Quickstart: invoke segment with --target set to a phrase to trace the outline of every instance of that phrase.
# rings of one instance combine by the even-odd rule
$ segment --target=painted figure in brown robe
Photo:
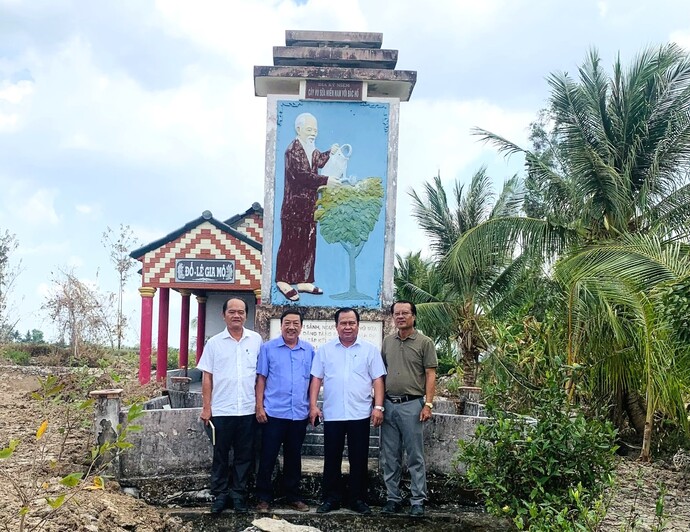
[[[314,273],[316,245],[316,224],[314,217],[318,187],[339,183],[338,179],[321,175],[317,172],[325,165],[332,153],[336,152],[339,146],[335,143],[328,152],[321,152],[315,148],[315,141],[318,131],[316,118],[309,113],[302,113],[295,119],[295,128],[297,136],[289,145],[285,153],[285,168],[284,195],[281,210],[281,239],[276,262],[275,278],[278,289],[289,301],[298,301],[300,292],[319,295],[323,293],[322,289],[315,285]]]

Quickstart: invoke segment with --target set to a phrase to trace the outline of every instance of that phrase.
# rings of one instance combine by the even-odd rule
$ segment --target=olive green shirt
[[[403,340],[399,337],[397,332],[384,338],[382,346],[382,356],[387,369],[387,374],[385,378],[385,390],[388,395],[425,395],[426,369],[438,367],[437,355],[434,344],[430,338],[415,330],[412,334]]]

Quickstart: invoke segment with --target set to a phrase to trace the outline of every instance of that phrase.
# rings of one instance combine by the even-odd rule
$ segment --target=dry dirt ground
[[[11,457],[0,460],[0,531],[19,531],[19,511],[22,506],[29,506],[24,530],[136,532],[173,531],[192,531],[193,527],[119,491],[118,484],[107,480],[103,489],[91,489],[93,481],[68,490],[57,482],[64,476],[75,471],[83,471],[89,460],[91,409],[81,414],[70,413],[72,426],[67,435],[58,429],[66,425],[65,403],[43,404],[31,397],[40,387],[39,379],[45,368],[0,366],[0,450],[7,447],[12,439],[20,442]],[[690,470],[680,471],[671,465],[660,461],[646,466],[630,460],[621,460],[617,468],[617,486],[612,494],[608,512],[599,530],[612,531],[664,530],[690,532]],[[65,386],[64,391],[86,399],[86,389],[124,387],[125,401],[158,393],[154,385],[143,390],[136,382],[115,382],[101,371],[88,372],[82,370],[58,377]],[[68,494],[62,507],[52,512],[45,498],[54,499],[66,490]],[[655,515],[660,493],[663,486],[663,518],[661,522]],[[37,431],[45,419],[48,423],[44,436],[37,440]],[[33,497],[28,504],[20,502],[23,495]]]

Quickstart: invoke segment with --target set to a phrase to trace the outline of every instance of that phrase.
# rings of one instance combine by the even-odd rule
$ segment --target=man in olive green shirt
[[[407,456],[407,464],[411,479],[410,515],[416,517],[424,516],[424,502],[427,495],[423,440],[423,424],[431,418],[435,388],[437,357],[433,341],[415,329],[416,306],[407,300],[393,303],[391,310],[397,331],[383,340],[382,354],[387,370],[385,381],[385,412],[381,436],[381,457],[384,480],[387,492],[387,501],[381,512],[385,514],[392,514],[401,510],[400,482],[402,469],[403,451]]]

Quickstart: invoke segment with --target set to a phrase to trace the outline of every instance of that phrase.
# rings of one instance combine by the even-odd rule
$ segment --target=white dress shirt
[[[237,416],[255,414],[255,387],[257,360],[262,341],[260,335],[253,331],[243,328],[243,334],[239,341],[235,340],[226,329],[209,339],[204,348],[203,354],[196,367],[213,375],[213,384],[211,400],[211,410],[212,416]]]

